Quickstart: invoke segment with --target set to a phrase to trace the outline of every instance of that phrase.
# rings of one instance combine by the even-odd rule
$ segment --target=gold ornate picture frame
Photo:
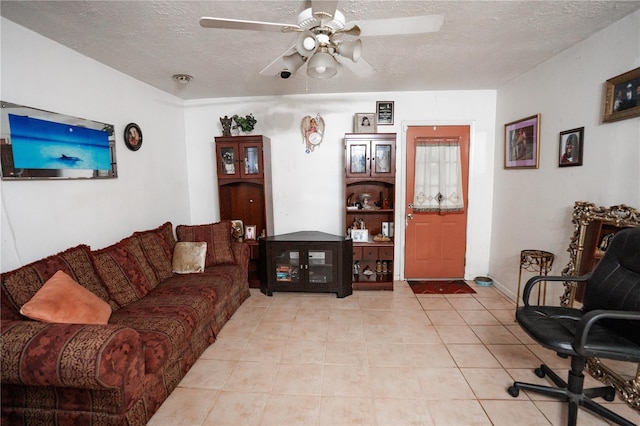
[[[606,81],[603,106],[603,113],[602,122],[612,122],[640,116],[640,67],[609,79]]]
[[[574,231],[571,237],[568,250],[570,257],[569,262],[562,271],[562,275],[566,275],[568,280],[564,282],[565,290],[559,301],[561,306],[574,306],[577,286],[576,281],[571,281],[571,277],[580,274],[587,227],[594,221],[601,221],[608,224],[621,227],[640,226],[640,211],[636,209],[623,204],[609,207],[599,206],[589,202],[576,201],[573,209],[572,220]],[[640,410],[640,364],[624,363],[610,360],[604,361],[597,358],[587,358],[587,368],[591,375],[602,382],[612,385],[619,394],[620,398],[636,410]]]

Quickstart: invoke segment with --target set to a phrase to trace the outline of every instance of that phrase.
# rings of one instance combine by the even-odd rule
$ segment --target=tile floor
[[[406,282],[396,282],[394,292],[357,292],[341,300],[332,294],[276,293],[270,298],[253,289],[251,296],[224,327],[216,343],[209,347],[150,421],[149,425],[418,425],[565,425],[566,406],[543,396],[522,392],[518,398],[511,398],[505,390],[513,380],[545,382],[531,372],[543,361],[562,370],[561,376],[565,378],[568,361],[537,345],[525,335],[514,321],[514,304],[493,287],[480,287],[470,283],[478,293],[457,295],[414,295]],[[630,420],[640,424],[640,414],[617,400],[607,405]],[[581,409],[578,420],[580,426],[608,424],[599,418]],[[587,377],[587,385],[599,385],[594,379]]]

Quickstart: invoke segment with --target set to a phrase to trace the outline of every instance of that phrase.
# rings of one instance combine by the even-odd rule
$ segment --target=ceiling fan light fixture
[[[294,74],[305,62],[304,58],[298,53],[293,53],[293,54],[285,56],[282,58],[288,71]]]
[[[297,51],[301,56],[308,57],[312,56],[318,48],[319,44],[313,32],[307,30],[300,33],[297,38],[295,47]]]
[[[311,77],[321,79],[330,78],[336,75],[338,71],[338,64],[331,54],[324,52],[319,52],[309,59],[307,70],[307,74]]]
[[[344,41],[338,45],[336,49],[338,53],[342,56],[350,59],[354,62],[356,62],[360,59],[362,50],[362,45],[361,40],[357,39],[358,40]]]

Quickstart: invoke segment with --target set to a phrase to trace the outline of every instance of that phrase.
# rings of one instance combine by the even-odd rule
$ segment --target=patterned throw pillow
[[[37,291],[59,270],[63,271],[81,285],[111,305],[112,309],[118,309],[118,305],[112,300],[92,264],[89,245],[79,245],[54,255],[39,260],[12,271],[2,273],[1,278],[2,283],[3,315],[6,308],[10,308],[14,314],[19,315],[19,309],[34,296]]]
[[[133,233],[141,240],[141,246],[146,258],[153,269],[159,281],[161,282],[173,276],[172,267],[172,259],[174,248],[176,243],[171,222],[167,222],[159,227],[151,230]]]
[[[112,311],[109,304],[82,286],[67,274],[62,271],[58,271],[43,285],[29,301],[22,306],[20,313],[25,316],[32,319],[45,322],[80,324],[107,324]]]
[[[178,241],[195,242],[207,242],[207,253],[205,262],[205,266],[212,266],[222,264],[234,264],[235,260],[231,246],[231,221],[224,221],[203,225],[180,225],[176,227],[176,232]]]
[[[113,245],[97,251],[92,252],[95,267],[112,297],[121,307],[125,306],[143,297],[153,288],[157,286],[158,280],[151,266],[143,253],[140,241],[136,235],[124,239]]]

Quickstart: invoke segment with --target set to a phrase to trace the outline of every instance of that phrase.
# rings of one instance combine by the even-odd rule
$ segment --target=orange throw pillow
[[[87,289],[79,284],[63,271],[58,271],[43,285],[29,301],[22,306],[20,313],[25,316],[32,319],[45,322],[58,323],[91,324],[107,324],[112,312],[110,305]]]

